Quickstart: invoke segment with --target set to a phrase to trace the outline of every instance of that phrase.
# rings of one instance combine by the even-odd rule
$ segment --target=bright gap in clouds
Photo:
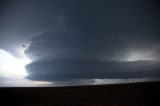
[[[126,54],[124,58],[121,60],[126,61],[139,61],[152,60],[150,61],[158,60],[158,59],[155,54],[154,51],[147,51],[135,50],[133,51],[134,50],[130,51],[127,53]]]
[[[26,76],[27,74],[25,69],[25,65],[29,63],[30,62],[29,59],[18,59],[13,56],[9,53],[1,49],[0,50],[0,76],[15,77],[20,77],[22,78]]]

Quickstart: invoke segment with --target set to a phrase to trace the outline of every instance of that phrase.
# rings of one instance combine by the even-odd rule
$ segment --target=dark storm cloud
[[[86,1],[68,1],[67,4],[62,6],[63,2],[57,3],[60,8],[59,14],[63,14],[63,16],[56,16],[54,12],[48,16],[48,14],[46,17],[54,16],[55,17],[61,17],[56,26],[57,27],[52,27],[51,31],[38,36],[38,37],[33,38],[33,45],[29,51],[33,50],[30,54],[34,54],[34,51],[40,54],[48,51],[46,50],[39,52],[34,47],[44,48],[54,52],[57,52],[56,48],[67,49],[74,49],[74,51],[78,51],[85,52],[83,51],[93,52],[88,54],[93,56],[95,52],[99,52],[101,56],[105,53],[105,56],[112,57],[109,55],[123,55],[127,50],[131,48],[136,49],[144,49],[148,48],[151,49],[156,46],[158,46],[156,49],[159,49],[159,39],[157,27],[157,23],[158,21],[156,15],[156,8],[151,8],[156,5],[149,5],[149,1],[109,1],[98,1],[94,0],[91,2],[90,0]],[[45,46],[51,44],[55,47],[49,47],[45,48]],[[39,58],[39,55],[35,55],[31,58]],[[56,19],[52,19],[51,22]],[[94,55],[98,56],[97,53]],[[43,46],[39,46],[39,44],[42,45]],[[44,56],[46,55],[41,54]],[[46,40],[49,39],[49,41]],[[42,41],[37,41],[40,40]]]
[[[57,7],[57,4],[60,4],[56,1],[50,0],[45,1],[43,0],[3,0],[5,1],[1,1],[0,12],[0,47],[8,52],[9,52],[16,57],[21,58],[21,54],[19,51],[21,45],[28,45],[29,42],[31,38],[40,34],[47,30],[54,29],[58,26],[63,19],[63,12],[61,12],[61,8]],[[64,7],[63,4],[60,6]]]
[[[42,0],[23,2],[15,2],[16,8],[14,12],[18,14],[11,17],[15,16],[9,24],[4,23],[7,30],[10,23],[13,22],[13,25],[17,25],[11,27],[10,33],[21,31],[20,37],[15,33],[16,40],[7,37],[8,41],[17,42],[17,38],[21,41],[28,39],[30,41],[29,48],[25,52],[32,61],[33,62],[26,66],[29,74],[27,78],[34,80],[48,80],[52,81],[54,80],[77,79],[111,78],[155,77],[159,77],[159,62],[142,61],[138,62],[121,62],[126,56],[129,51],[142,51],[142,53],[148,52],[152,58],[159,60],[160,58],[159,15],[158,1],[154,0],[66,0],[49,0],[45,1]],[[143,65],[144,64],[152,64],[150,65]],[[25,36],[29,34],[29,37]]]
[[[47,80],[52,81],[57,80],[80,79],[113,78],[128,78],[151,77],[159,77],[160,75],[158,71],[160,67],[158,66],[159,62],[142,61],[138,62],[120,62],[119,59],[125,57],[125,55],[130,49],[137,50],[152,51],[153,47],[157,58],[159,58],[159,40],[157,26],[158,21],[156,16],[157,14],[156,8],[152,8],[153,4],[149,6],[149,1],[78,1],[73,3],[74,5],[67,4],[69,8],[65,9],[65,14],[60,26],[57,26],[56,30],[54,29],[41,35],[37,36],[32,39],[31,45],[26,52],[30,58],[34,60],[31,64],[27,65],[28,72],[29,74],[28,78],[34,80]]]
[[[74,79],[97,79],[114,78],[112,79],[119,78],[126,78],[124,79],[130,78],[134,78],[153,77],[160,77],[159,69],[160,69],[159,65],[160,63],[159,61],[153,62],[154,61],[149,61],[129,62],[100,62],[96,60],[77,60],[79,59],[73,60],[69,60],[61,59],[63,60],[58,59],[60,60],[41,61],[35,62],[27,66],[28,71],[29,69],[29,74],[28,78],[32,80],[52,81],[56,81],[60,80],[62,81]]]

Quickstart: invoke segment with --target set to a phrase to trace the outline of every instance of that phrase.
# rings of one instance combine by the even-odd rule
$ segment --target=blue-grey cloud
[[[160,75],[159,71],[160,67],[158,66],[160,57],[159,54],[159,42],[160,38],[158,36],[159,32],[157,29],[157,24],[158,20],[156,16],[158,10],[156,6],[155,2],[147,1],[97,1],[95,0],[91,1],[89,0],[85,1],[69,1],[67,5],[61,8],[61,12],[64,13],[63,18],[58,26],[49,31],[32,39],[30,47],[26,50],[26,54],[34,61],[26,67],[30,76],[26,77],[33,80],[48,80],[52,81],[57,80],[79,79],[114,78],[120,78],[159,77]],[[133,58],[139,58],[139,60],[144,59],[148,56],[150,56],[146,59],[153,59],[157,58],[157,61],[143,61],[127,62],[127,58],[125,62],[122,60],[129,56],[128,55]],[[134,54],[130,54],[128,53],[132,51],[137,52]],[[146,51],[149,54],[145,54]],[[138,56],[136,55],[141,52]]]
[[[81,79],[93,79],[116,78],[134,78],[153,77],[160,77],[159,69],[160,69],[159,65],[160,63],[159,61],[146,61],[126,62],[100,62],[96,60],[77,60],[79,59],[71,60],[60,59],[56,60],[50,60],[45,61],[44,58],[42,61],[38,61],[28,65],[27,67],[29,75],[28,78],[34,80],[56,81],[61,80]]]
[[[52,81],[56,80],[79,79],[113,78],[154,77],[159,77],[159,66],[158,66],[160,58],[159,15],[158,16],[159,10],[157,0],[106,0],[53,0],[40,0],[19,2],[19,0],[15,0],[9,8],[1,12],[2,13],[10,12],[15,14],[1,16],[3,21],[1,26],[0,37],[0,47],[11,52],[12,54],[16,54],[13,48],[16,48],[18,44],[25,48],[22,42],[29,41],[29,46],[25,52],[28,57],[33,61],[26,66],[29,75],[27,77],[28,79],[37,80],[48,80]],[[128,62],[131,60],[136,62]]]

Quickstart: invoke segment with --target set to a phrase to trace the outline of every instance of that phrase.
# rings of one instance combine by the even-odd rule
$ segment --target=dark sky
[[[33,80],[49,81],[79,79],[92,79],[115,78],[132,78],[155,77],[160,77],[160,47],[159,12],[159,4],[158,0],[5,0],[0,2],[0,48],[1,48],[9,52],[17,58],[23,58],[23,53],[20,52],[24,50],[25,54],[33,61],[25,67],[29,75],[26,78]]]

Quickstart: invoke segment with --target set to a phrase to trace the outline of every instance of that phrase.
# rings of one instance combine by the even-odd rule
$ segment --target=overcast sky
[[[159,12],[159,4],[158,0],[2,0],[0,3],[0,48],[14,56],[15,58],[20,59],[28,58],[32,61],[25,66],[28,74],[25,79],[37,81],[48,81],[52,82],[57,81],[80,80],[103,79],[116,79],[155,78],[160,78],[160,47]]]

